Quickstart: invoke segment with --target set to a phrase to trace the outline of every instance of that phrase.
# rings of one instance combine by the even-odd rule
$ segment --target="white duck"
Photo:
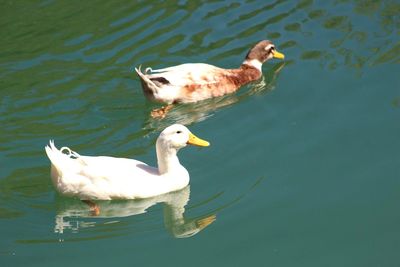
[[[47,155],[51,162],[51,174],[53,183],[58,192],[64,195],[78,197],[83,200],[87,200],[102,199],[100,200],[147,198],[182,189],[189,184],[189,172],[180,164],[177,154],[178,150],[184,147],[188,144],[200,146],[209,146],[208,142],[196,137],[185,126],[178,124],[174,124],[163,130],[157,140],[156,145],[158,168],[151,167],[144,163],[133,159],[109,157],[107,156],[82,156],[67,147],[57,149],[52,140],[45,148]]]

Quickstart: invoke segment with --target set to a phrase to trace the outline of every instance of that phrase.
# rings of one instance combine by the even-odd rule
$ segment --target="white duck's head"
[[[160,134],[156,142],[159,143],[166,149],[174,149],[178,150],[184,147],[189,144],[199,146],[209,146],[209,142],[208,142],[197,137],[190,132],[188,128],[180,124],[174,124],[164,129]]]
[[[205,146],[210,146],[209,142],[208,142],[197,137],[189,131],[189,129],[184,126],[180,124],[175,124],[168,127],[161,132],[157,140],[156,145],[158,163],[159,173],[165,173],[171,170],[175,166],[180,165],[178,159],[176,155],[179,150],[180,149],[188,145]]]
[[[275,58],[280,59],[284,59],[284,54],[281,53],[276,50],[275,46],[271,41],[267,40],[263,40],[263,41],[258,42],[255,46],[250,49],[246,56],[245,60],[243,64],[252,66],[260,70],[261,72],[261,67],[264,62],[270,59]]]

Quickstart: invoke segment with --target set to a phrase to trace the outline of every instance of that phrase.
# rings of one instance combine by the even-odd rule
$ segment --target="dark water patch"
[[[0,209],[0,219],[14,219],[23,216],[24,213],[16,210],[12,210],[2,207]]]
[[[319,10],[314,10],[309,12],[308,15],[309,18],[312,19],[317,19],[325,16],[326,12],[326,11],[322,9],[317,9]]]
[[[400,57],[400,42],[396,43],[398,44],[394,44],[394,46],[383,52],[381,54],[373,63],[373,65],[379,64],[392,62],[395,63],[399,63]]]
[[[317,59],[322,58],[320,57],[324,54],[323,53],[322,51],[314,50],[312,51],[307,51],[303,53],[302,52],[301,59],[303,59],[307,60],[312,59]]]
[[[273,40],[276,39],[280,38],[282,34],[278,32],[271,32],[267,34],[268,38]]]
[[[301,24],[299,23],[291,23],[293,24],[289,24],[284,27],[285,30],[291,32],[297,32],[301,31]]]
[[[222,15],[226,15],[224,14],[232,9],[234,9],[240,7],[240,4],[238,3],[231,3],[231,4],[227,6],[223,6],[215,10],[208,13],[207,14],[204,18],[205,19],[207,19],[215,16]]]
[[[290,41],[287,41],[281,44],[279,44],[279,49],[287,49],[293,47],[297,45],[297,42],[293,40],[288,40]]]
[[[243,15],[240,15],[237,19],[232,21],[233,22],[228,23],[229,26],[231,26],[237,23],[245,21],[253,18],[260,14],[260,13],[265,12],[269,10],[273,10],[276,6],[285,2],[287,1],[285,0],[278,0],[271,4],[268,4],[259,8],[258,8],[251,12]]]
[[[348,31],[349,27],[348,21],[349,23],[347,16],[336,16],[329,18],[326,20],[325,20],[324,24],[323,24],[325,28],[330,29],[334,29]]]

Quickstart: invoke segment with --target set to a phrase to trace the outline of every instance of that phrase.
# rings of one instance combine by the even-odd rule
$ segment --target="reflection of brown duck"
[[[164,223],[166,228],[174,237],[183,238],[193,236],[214,222],[216,218],[215,214],[201,216],[196,218],[185,218],[185,207],[189,201],[190,193],[190,187],[188,186],[179,191],[169,193],[151,198],[137,200],[119,201],[105,201],[97,203],[97,214],[92,211],[88,212],[87,206],[80,203],[80,202],[67,199],[59,203],[54,231],[61,234],[68,230],[75,232],[79,232],[85,228],[96,226],[96,221],[88,221],[89,218],[97,218],[110,219],[114,222],[119,218],[137,215],[145,213],[151,207],[159,203],[163,203],[164,207]]]
[[[263,63],[270,59],[275,58],[283,59],[284,55],[276,51],[275,46],[269,41],[265,40],[256,44],[248,53],[244,61],[238,69],[223,69],[212,65],[201,63],[189,63],[156,70],[149,68],[142,74],[140,67],[135,69],[141,81],[144,93],[150,100],[169,104],[178,103],[188,103],[225,95],[237,91],[241,86],[258,79],[262,76],[261,68]],[[170,107],[168,106],[160,110],[166,112]],[[156,113],[153,115],[160,115]]]

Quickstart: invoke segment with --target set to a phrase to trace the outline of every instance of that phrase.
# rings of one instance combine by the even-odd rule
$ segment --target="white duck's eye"
[[[179,130],[175,133],[180,134],[183,132]]]

